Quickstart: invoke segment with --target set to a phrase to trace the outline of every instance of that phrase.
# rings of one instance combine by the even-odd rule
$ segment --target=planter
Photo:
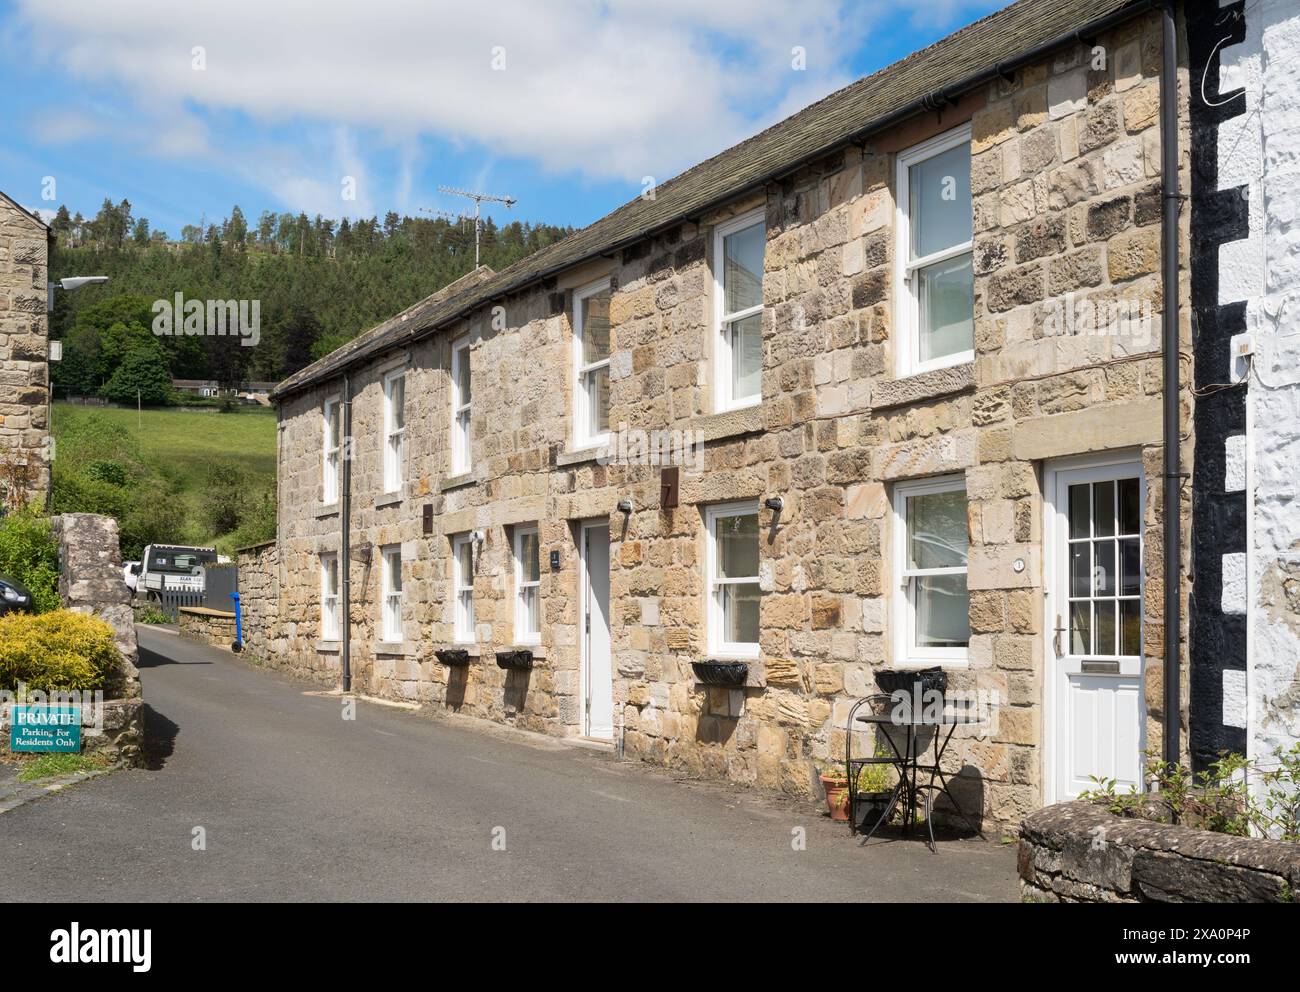
[[[830,816],[833,821],[847,822],[849,818],[849,794],[847,778],[821,775],[820,779],[825,791],[827,805]]]
[[[893,794],[891,790],[876,792],[858,792],[856,799],[856,805],[863,822],[868,825],[874,825],[881,817],[888,805]]]
[[[533,654],[531,650],[525,649],[510,649],[512,650],[498,651],[495,655],[498,667],[508,670],[530,670],[533,666]]]
[[[434,652],[437,659],[445,665],[454,667],[459,666],[465,666],[469,664],[470,658],[468,650],[464,648],[446,648],[439,649]]]
[[[705,685],[739,687],[744,686],[748,673],[748,665],[742,662],[692,661],[693,671],[698,682]]]
[[[884,692],[892,695],[900,691],[914,696],[919,690],[923,701],[926,693],[936,691],[942,694],[947,690],[947,674],[939,667],[919,670],[882,670],[875,673],[875,680],[879,688]]]

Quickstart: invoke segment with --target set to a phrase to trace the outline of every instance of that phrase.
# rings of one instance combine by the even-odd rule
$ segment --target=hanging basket
[[[435,650],[435,657],[444,665],[456,667],[470,664],[470,658],[468,650],[464,648],[446,648]]]
[[[533,654],[531,650],[523,649],[510,649],[512,650],[498,651],[495,655],[498,667],[503,669],[528,670],[533,668]]]
[[[692,661],[692,667],[696,678],[701,684],[717,686],[739,687],[744,685],[748,674],[748,665],[742,662]]]
[[[899,691],[912,695],[918,691],[923,699],[928,692],[936,691],[942,694],[947,690],[947,674],[942,668],[935,667],[921,670],[906,670],[888,669],[875,672],[875,681],[882,691],[891,695]]]

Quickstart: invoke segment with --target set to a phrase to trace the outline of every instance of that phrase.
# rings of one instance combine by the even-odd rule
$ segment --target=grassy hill
[[[227,413],[179,408],[135,410],[55,404],[53,422],[56,450],[54,466],[53,505],[55,512],[82,511],[108,513],[121,522],[123,557],[136,558],[147,543],[217,544],[223,551],[274,536],[274,503],[276,460],[276,419],[274,411],[256,407]]]

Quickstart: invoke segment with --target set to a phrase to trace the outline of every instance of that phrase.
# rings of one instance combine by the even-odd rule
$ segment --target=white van
[[[218,563],[219,557],[215,548],[186,546],[150,545],[145,548],[135,592],[137,597],[142,595],[147,601],[159,602],[163,592],[203,593],[205,583],[203,567]]]

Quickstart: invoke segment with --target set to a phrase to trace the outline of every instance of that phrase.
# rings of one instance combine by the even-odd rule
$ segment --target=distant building
[[[186,393],[190,395],[205,397],[215,397],[225,394],[233,394],[233,390],[227,387],[224,390],[216,380],[184,379],[172,379],[172,386],[176,391]]]
[[[235,386],[223,385],[214,379],[172,379],[172,386],[176,391],[195,396],[212,398],[224,396],[229,396],[256,402],[269,403],[268,396],[277,383],[257,381],[248,382]]]

